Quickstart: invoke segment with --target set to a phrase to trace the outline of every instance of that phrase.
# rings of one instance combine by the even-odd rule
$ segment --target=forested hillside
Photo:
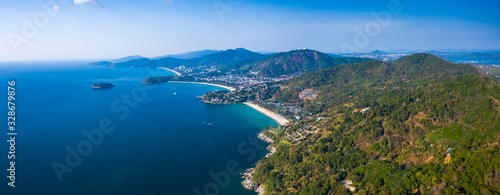
[[[278,129],[270,128],[263,133],[275,139],[276,153],[258,162],[255,172],[254,182],[264,184],[267,194],[345,194],[353,193],[370,194],[500,194],[500,152],[498,144],[500,140],[500,86],[498,82],[482,76],[473,66],[448,62],[429,54],[415,54],[392,62],[371,61],[337,66],[319,71],[308,73],[283,83],[286,87],[275,94],[275,101],[294,102],[304,106],[313,113],[323,116],[325,120],[305,119],[290,127]],[[319,131],[302,142],[292,144],[284,138],[289,135],[311,126],[320,127]],[[317,100],[301,100],[296,97],[297,92],[307,88],[318,90],[319,96]],[[350,191],[342,185],[342,181],[351,180],[356,191]],[[357,112],[362,108],[370,108],[364,112]]]
[[[368,61],[369,59],[360,58],[342,57],[331,57],[328,55],[317,51],[311,50],[294,50],[294,51],[279,53],[272,55],[257,61],[247,67],[242,67],[256,71],[260,71],[259,75],[263,76],[272,77],[278,77],[282,75],[288,75],[298,73],[302,73],[314,71],[323,69],[335,66],[341,64],[346,64],[365,61]]]

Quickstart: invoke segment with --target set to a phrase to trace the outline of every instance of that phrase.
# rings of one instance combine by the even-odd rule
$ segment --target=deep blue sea
[[[197,96],[213,90],[224,90],[221,88],[207,85],[179,83],[165,83],[154,86],[145,86],[140,81],[146,77],[174,75],[173,73],[160,69],[132,68],[110,68],[89,66],[82,62],[39,62],[37,63],[4,63],[0,65],[0,98],[0,111],[4,117],[2,124],[0,148],[0,194],[45,195],[100,195],[117,194],[122,195],[155,194],[192,195],[205,194],[256,194],[241,187],[241,175],[233,173],[250,167],[267,153],[261,146],[266,145],[255,137],[264,127],[278,125],[273,120],[245,105],[212,105],[201,103]],[[15,188],[8,187],[9,151],[7,120],[7,88],[9,80],[15,80],[16,128],[17,135],[15,148],[16,178]],[[117,87],[110,89],[90,89],[91,85],[99,82],[110,82]]]

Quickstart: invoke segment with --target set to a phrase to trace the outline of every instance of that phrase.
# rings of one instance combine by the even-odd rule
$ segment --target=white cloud
[[[56,5],[52,7],[53,10],[59,12],[57,11],[61,11],[60,10],[59,6]]]
[[[91,0],[74,0],[74,3],[77,4],[89,3],[93,1]]]
[[[162,3],[166,3],[173,4],[177,2],[174,0],[162,0]]]
[[[93,7],[104,8],[104,6],[97,0],[74,0],[74,3],[77,4],[83,4],[81,5],[89,4],[95,6]]]

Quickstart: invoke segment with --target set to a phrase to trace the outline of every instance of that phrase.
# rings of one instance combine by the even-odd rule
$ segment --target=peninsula
[[[171,76],[162,76],[160,77],[154,77],[143,79],[141,82],[144,84],[149,84],[147,85],[156,84],[167,82],[173,79],[173,77]]]
[[[163,67],[158,67],[158,68],[170,71],[174,73],[178,76],[181,76],[182,74],[172,69],[167,68]]]
[[[226,89],[230,91],[234,91],[237,90],[233,87],[217,84],[204,82],[193,82],[177,81],[170,81],[168,82],[177,83],[184,83],[199,84],[208,85],[220,87]]]

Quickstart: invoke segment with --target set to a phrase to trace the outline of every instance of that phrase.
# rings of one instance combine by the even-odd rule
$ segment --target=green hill
[[[254,63],[243,68],[250,69],[254,71],[260,71],[260,76],[274,77],[278,77],[282,75],[288,75],[292,74],[309,72],[323,69],[337,65],[341,64],[345,64],[366,61],[370,59],[354,58],[336,58],[320,52],[312,50],[295,50],[293,51],[280,53],[272,55],[257,61]]]
[[[393,62],[385,62],[374,60],[359,63],[339,65],[334,67],[319,71],[308,73],[283,83],[291,87],[287,90],[276,93],[276,100],[286,102],[300,102],[299,98],[287,96],[286,94],[298,93],[302,88],[313,88],[319,90],[319,96],[322,101],[320,105],[309,102],[304,103],[307,108],[316,113],[324,111],[332,107],[342,104],[348,99],[356,101],[370,97],[377,97],[381,94],[395,89],[408,88],[414,88],[441,80],[447,78],[475,74],[479,74],[477,70],[472,66],[464,64],[457,64],[450,62],[429,54],[416,54],[404,57]]]
[[[195,59],[191,63],[202,65],[213,66],[218,66],[221,70],[225,71],[229,71],[234,69],[238,69],[242,66],[246,64],[255,62],[255,61],[264,57],[264,55],[254,52],[241,48],[239,48],[234,50],[230,49],[223,52],[218,53]]]
[[[170,81],[174,79],[176,77],[172,76],[162,76],[158,77],[153,77],[147,78],[142,80],[141,83],[150,85],[154,84],[158,84]]]
[[[500,83],[489,78],[482,77],[473,66],[448,62],[429,54],[415,54],[392,62],[370,61],[338,66],[305,74],[283,83],[287,88],[274,94],[275,101],[292,102],[302,105],[313,114],[319,114],[326,119],[318,122],[315,117],[303,119],[296,124],[286,128],[264,130],[264,134],[275,139],[276,153],[258,162],[254,174],[254,182],[264,184],[267,194],[434,194],[500,194],[500,149],[498,145],[500,138]],[[319,127],[318,131],[303,141],[295,144],[286,141],[286,136],[311,127]],[[303,101],[295,97],[297,92],[307,88],[318,90],[319,99]],[[356,191],[351,192],[341,184],[346,180],[352,180]],[[367,107],[371,108],[363,113],[353,111]]]
[[[113,67],[155,67],[151,64],[151,60],[147,58],[137,58],[139,59],[134,59],[126,61],[115,63],[112,65],[110,66]]]

